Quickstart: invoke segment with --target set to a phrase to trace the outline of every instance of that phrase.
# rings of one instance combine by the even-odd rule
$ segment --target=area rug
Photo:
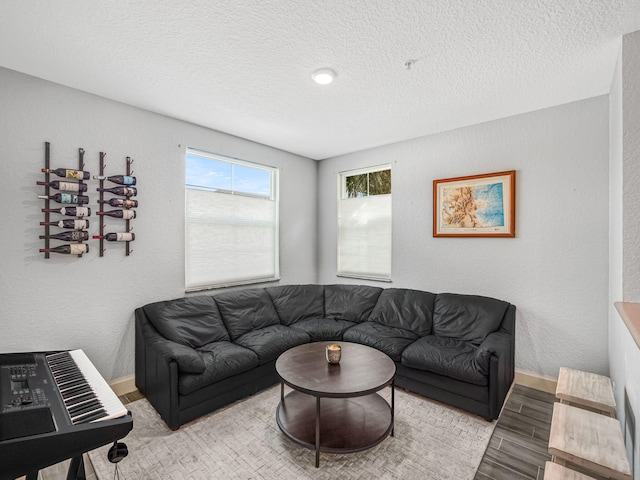
[[[275,411],[280,399],[280,387],[276,386],[171,431],[144,398],[128,405],[134,420],[134,428],[124,440],[130,455],[118,464],[119,478],[125,480],[160,479],[164,480],[229,479],[255,480],[260,479],[431,479],[435,480],[458,479],[473,480],[496,423],[396,388],[395,405],[395,437],[389,437],[377,446],[367,451],[348,454],[320,454],[320,468],[315,468],[315,453],[296,444],[285,437],[276,424]],[[103,480],[114,479],[115,466],[107,461],[108,446],[89,453],[97,478]],[[388,399],[391,390],[387,387],[380,395]]]

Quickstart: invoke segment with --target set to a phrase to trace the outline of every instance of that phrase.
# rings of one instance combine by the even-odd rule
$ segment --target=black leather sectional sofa
[[[279,382],[274,364],[279,355],[290,348],[307,342],[331,340],[360,343],[379,349],[393,359],[397,368],[395,382],[397,386],[491,419],[497,418],[514,377],[515,323],[515,306],[503,301],[486,297],[445,293],[439,294],[416,290],[353,285],[290,285],[225,292],[210,296],[194,296],[148,304],[135,310],[135,383],[171,429]]]

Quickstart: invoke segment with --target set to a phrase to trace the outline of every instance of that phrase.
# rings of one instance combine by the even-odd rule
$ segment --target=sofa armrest
[[[205,368],[204,361],[200,353],[188,346],[177,343],[162,336],[146,319],[138,320],[142,327],[139,331],[146,349],[151,348],[155,355],[159,356],[163,359],[163,363],[167,364],[172,361],[177,363],[179,371],[187,373],[202,373]]]
[[[504,316],[499,330],[505,332],[515,338],[515,327],[516,313],[516,309],[515,305],[510,304],[506,311]]]
[[[182,348],[189,348],[168,340],[162,336],[151,324],[142,309],[136,309],[135,314],[135,341],[136,345],[135,358],[135,364],[136,386],[147,398],[170,428],[175,429],[179,428],[178,409],[178,389],[179,369],[178,358],[181,357],[189,369],[188,355],[178,355],[185,352]],[[197,361],[192,367],[197,368]],[[176,345],[181,348],[174,348]],[[199,355],[196,351],[192,351]]]
[[[503,405],[514,378],[515,372],[514,344],[515,342],[514,335],[502,330],[488,335],[478,348],[475,359],[479,368],[484,368],[488,377],[489,393],[489,419],[497,419],[500,413],[500,409]]]
[[[490,356],[494,355],[507,361],[511,350],[511,341],[510,336],[505,332],[498,331],[488,335],[478,348],[474,360],[479,371],[480,371],[485,375],[489,375]]]
[[[177,363],[179,371],[185,373],[192,373],[196,374],[204,372],[205,368],[204,361],[201,354],[190,347],[173,342],[165,339],[161,339],[152,344],[151,348],[155,350],[158,355],[163,358],[163,361],[167,364],[173,360]]]

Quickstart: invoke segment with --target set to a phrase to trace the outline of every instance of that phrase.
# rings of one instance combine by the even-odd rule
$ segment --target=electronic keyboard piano
[[[72,459],[68,478],[84,478],[83,453],[124,438],[133,427],[132,417],[82,350],[60,352],[0,354],[0,480],[11,479],[26,475],[28,479],[37,478],[37,472],[41,469],[68,459]]]

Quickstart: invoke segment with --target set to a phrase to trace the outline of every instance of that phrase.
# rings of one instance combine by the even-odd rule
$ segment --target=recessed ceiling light
[[[327,68],[317,69],[314,73],[313,71],[312,77],[315,82],[319,84],[324,85],[331,83],[336,77],[336,73],[331,69]]]

